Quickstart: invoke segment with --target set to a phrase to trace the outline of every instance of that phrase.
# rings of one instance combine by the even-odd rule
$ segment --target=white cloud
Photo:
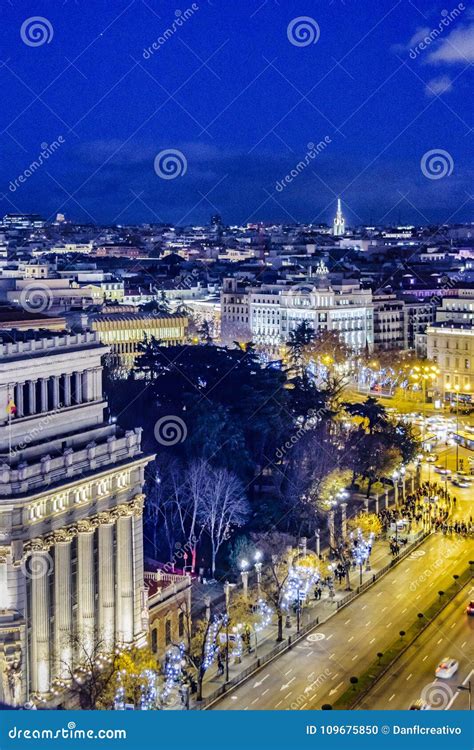
[[[451,78],[446,75],[436,77],[427,82],[425,89],[426,96],[435,96],[451,91],[453,87]]]
[[[461,63],[474,62],[474,22],[469,25],[454,29],[448,36],[442,39],[436,49],[430,53],[427,59],[431,63]]]

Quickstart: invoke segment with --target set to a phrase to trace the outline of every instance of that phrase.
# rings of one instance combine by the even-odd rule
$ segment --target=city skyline
[[[469,164],[470,127],[466,104],[473,50],[473,13],[461,2],[447,10],[428,3],[392,2],[377,13],[349,2],[308,9],[299,3],[244,2],[227,9],[219,3],[191,3],[180,11],[167,2],[157,10],[145,2],[122,0],[98,14],[77,2],[52,10],[46,2],[36,4],[40,36],[29,38],[31,24],[20,6],[3,6],[1,79],[6,95],[0,133],[3,155],[0,209],[4,212],[39,212],[51,219],[57,211],[97,224],[156,222],[200,224],[217,211],[232,225],[249,221],[304,223],[332,222],[335,199],[342,197],[347,225],[400,222],[419,224],[464,222],[472,220],[471,171]]]

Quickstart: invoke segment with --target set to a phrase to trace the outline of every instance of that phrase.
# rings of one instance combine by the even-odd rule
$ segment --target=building
[[[139,346],[145,339],[153,337],[166,345],[176,345],[185,343],[188,318],[180,314],[129,312],[122,313],[119,306],[115,311],[110,311],[105,308],[104,312],[80,316],[83,327],[87,327],[96,332],[101,342],[109,347],[112,367],[128,370],[132,369],[139,354]]]
[[[342,213],[341,200],[342,199],[338,198],[337,203],[337,210],[336,215],[333,221],[333,235],[339,237],[345,235],[345,220]]]
[[[54,690],[81,662],[81,654],[146,643],[148,625],[143,572],[142,520],[144,471],[152,457],[142,454],[140,429],[125,432],[105,420],[107,405],[102,388],[102,358],[108,351],[95,332],[73,334],[42,331],[0,333],[0,663],[1,667],[0,700],[14,706],[29,700],[48,701]]]
[[[470,400],[474,391],[474,326],[460,323],[437,323],[428,327],[426,333],[426,352],[428,359],[436,364],[440,372],[437,382],[438,391],[443,397],[449,400],[456,398],[456,394],[462,395]]]
[[[158,571],[145,571],[145,584],[148,598],[149,626],[149,647],[161,659],[170,646],[185,640],[191,612],[191,584],[192,580],[190,575]]]
[[[377,350],[386,350],[395,349],[402,350],[406,348],[404,314],[404,302],[398,299],[392,294],[384,294],[380,295],[374,295],[373,299],[374,311],[373,309],[374,321],[374,348]]]
[[[221,324],[223,341],[236,340],[249,340],[268,348],[276,348],[289,340],[289,336],[304,320],[316,331],[336,331],[349,348],[355,351],[373,350],[374,339],[372,292],[361,288],[357,283],[342,285],[340,289],[334,288],[327,279],[327,269],[320,263],[316,276],[300,283],[287,283],[263,284],[258,287],[248,286],[236,279],[224,279],[221,300]]]

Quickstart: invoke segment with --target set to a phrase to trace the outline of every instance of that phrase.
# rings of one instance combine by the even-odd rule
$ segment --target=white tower
[[[337,203],[337,210],[336,215],[333,222],[333,232],[334,236],[343,236],[345,233],[345,220],[342,214],[341,204],[341,200],[342,199],[338,198]]]

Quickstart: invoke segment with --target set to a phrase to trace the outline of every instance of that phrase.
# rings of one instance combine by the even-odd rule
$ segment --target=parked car
[[[436,465],[434,468],[435,472],[440,474],[444,476],[447,476],[451,475],[452,471],[440,465]]]

